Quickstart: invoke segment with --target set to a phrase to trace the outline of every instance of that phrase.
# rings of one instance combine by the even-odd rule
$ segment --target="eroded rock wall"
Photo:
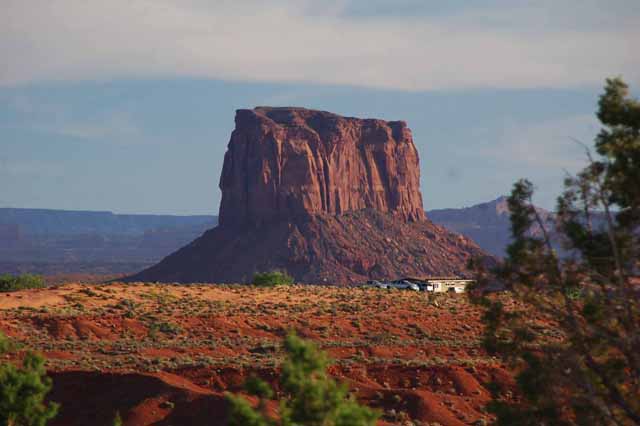
[[[252,110],[238,110],[235,119],[236,128],[231,135],[220,181],[222,196],[219,221],[222,226],[260,225],[303,215],[337,214],[369,208],[385,213],[390,213],[403,221],[419,221],[425,219],[419,186],[420,176],[418,153],[413,142],[411,132],[405,122],[341,117],[331,113],[300,108],[277,108],[259,107]]]

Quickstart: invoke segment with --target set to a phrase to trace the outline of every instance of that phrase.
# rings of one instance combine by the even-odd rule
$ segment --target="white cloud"
[[[338,1],[323,3],[323,9],[310,1],[285,0],[268,2],[253,0],[242,1],[112,0],[5,0],[0,18],[0,55],[5,59],[0,67],[0,85],[13,85],[46,80],[106,79],[122,77],[145,78],[180,76],[249,81],[294,82],[347,85],[413,90],[493,87],[504,88],[600,85],[605,76],[621,74],[631,82],[640,81],[640,57],[632,49],[632,43],[640,39],[640,19],[634,14],[625,15],[618,25],[568,25],[566,20],[558,20],[548,4],[540,8],[527,8],[525,13],[508,3],[441,16],[354,16],[343,13],[350,2]],[[558,9],[560,14],[581,19],[584,14],[578,1]],[[547,19],[550,28],[543,28]]]

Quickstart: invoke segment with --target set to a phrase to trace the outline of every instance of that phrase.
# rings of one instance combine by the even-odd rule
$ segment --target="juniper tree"
[[[375,425],[378,415],[366,406],[362,406],[349,395],[348,388],[329,377],[326,371],[330,359],[311,342],[305,341],[291,333],[283,342],[287,357],[282,366],[280,381],[284,396],[279,403],[279,421],[269,417],[266,411],[266,401],[274,396],[271,388],[261,380],[253,378],[248,382],[246,387],[248,392],[259,398],[258,408],[254,409],[244,398],[228,394],[227,398],[230,405],[230,426],[267,426],[271,425],[290,426],[371,426]]]
[[[517,181],[508,200],[511,218],[513,241],[508,248],[505,263],[495,271],[509,291],[509,298],[484,296],[478,299],[485,307],[485,346],[490,353],[501,355],[517,372],[516,380],[522,399],[516,402],[507,400],[499,386],[494,386],[494,398],[489,407],[496,415],[498,425],[640,425],[640,285],[638,278],[640,251],[640,102],[630,98],[627,86],[620,78],[607,80],[604,92],[600,97],[597,115],[604,127],[596,138],[597,159],[588,153],[589,164],[579,173],[565,179],[565,192],[557,199],[557,224],[550,230],[538,214],[532,202],[534,188],[531,182],[524,180]],[[535,237],[526,232],[532,225],[543,229],[541,236]],[[554,238],[560,241],[564,255],[559,256],[551,242]],[[517,302],[507,307],[505,301]]]
[[[122,418],[121,417],[119,411],[116,411],[116,413],[112,422],[112,426],[122,426],[123,424]]]
[[[8,361],[0,361],[0,426],[43,426],[58,413],[58,404],[44,402],[45,397],[51,388],[51,381],[46,375],[43,357],[30,353],[26,353],[20,369]],[[13,348],[10,341],[0,332],[0,354]]]
[[[271,270],[273,271],[256,273],[253,278],[252,283],[257,286],[270,287],[281,285],[290,285],[294,283],[294,279],[285,271]]]

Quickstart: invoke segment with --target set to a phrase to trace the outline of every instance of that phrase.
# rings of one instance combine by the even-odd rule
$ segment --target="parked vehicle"
[[[376,287],[374,288],[388,289],[388,283],[384,283],[377,280],[368,280],[366,284],[367,286]]]
[[[378,288],[390,289],[394,288],[399,289],[407,289],[415,291],[423,291],[433,293],[465,293],[467,286],[472,285],[475,281],[470,279],[452,276],[453,277],[431,277],[425,278],[409,277],[405,277],[390,281],[383,281],[373,280],[367,281],[367,285]]]
[[[418,287],[418,291],[433,291],[433,286],[429,283],[426,281],[420,279],[414,278],[404,278],[396,280],[395,279],[394,283],[401,283],[405,285],[407,285],[407,283],[412,284]]]
[[[420,291],[420,287],[416,284],[406,280],[398,280],[389,284],[389,288],[406,289],[412,290],[415,291]]]
[[[406,290],[404,289],[415,291],[420,291],[420,287],[416,284],[406,280],[398,280],[389,282],[385,281],[383,282],[376,280],[370,280],[365,284],[371,287],[385,289],[397,289]]]

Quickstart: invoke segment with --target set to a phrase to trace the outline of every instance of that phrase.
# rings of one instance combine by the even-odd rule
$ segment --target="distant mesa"
[[[22,239],[22,233],[19,225],[15,223],[6,224],[4,223],[0,223],[0,247],[11,247],[18,244]]]
[[[431,210],[427,212],[428,217],[435,223],[453,231],[469,237],[474,241],[484,250],[497,257],[505,257],[507,246],[512,242],[510,214],[506,196],[501,196],[492,201],[478,204],[468,207]],[[555,228],[555,216],[553,212],[536,207],[539,215],[550,235],[553,244],[559,252],[563,251]],[[536,224],[527,233],[532,237],[541,238],[542,234],[541,228]]]
[[[130,280],[176,282],[248,282],[256,271],[279,269],[288,271],[298,282],[344,284],[375,278],[391,278],[403,275],[464,274],[468,258],[484,254],[474,242],[430,222],[425,216],[419,184],[420,180],[419,157],[406,122],[344,117],[332,113],[301,108],[258,107],[236,111],[235,124],[225,156],[220,183],[222,194],[218,226],[150,268],[129,278]]]
[[[445,227],[450,230],[469,237],[483,249],[494,256],[502,257],[506,256],[506,249],[511,240],[510,216],[506,197],[501,196],[494,200],[469,207],[440,209],[427,211],[428,216],[433,222]]]
[[[116,214],[105,211],[85,211],[13,208],[0,208],[0,274],[8,273],[12,274],[29,273],[50,275],[67,274],[98,275],[129,274],[156,263],[164,257],[200,235],[218,222],[216,216],[187,216]]]

